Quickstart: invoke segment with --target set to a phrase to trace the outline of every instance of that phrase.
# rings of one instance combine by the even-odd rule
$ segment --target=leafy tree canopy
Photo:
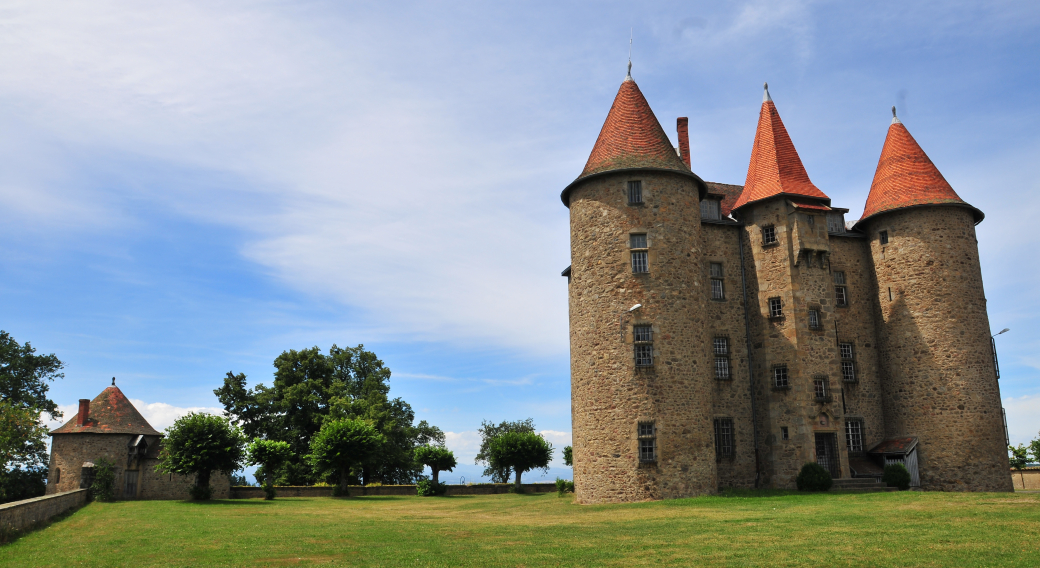
[[[565,465],[569,466],[573,466],[573,450],[572,446],[565,446],[563,450],[563,457]]]
[[[196,413],[192,412],[177,420],[166,430],[158,463],[156,467],[161,473],[173,473],[187,475],[196,475],[196,488],[208,488],[212,471],[219,471],[229,475],[240,468],[244,457],[243,449],[246,440],[241,430],[224,417]]]
[[[524,472],[534,469],[542,469],[547,472],[552,458],[553,446],[541,436],[532,432],[507,432],[497,436],[491,440],[488,450],[491,458],[494,462],[510,468],[516,473],[515,482],[517,489],[521,487],[521,477]]]
[[[284,484],[308,484],[322,480],[304,457],[309,452],[312,439],[326,421],[332,419],[360,418],[370,422],[387,441],[356,473],[366,481],[378,480],[384,483],[412,483],[421,475],[421,467],[416,464],[412,455],[414,448],[432,441],[443,443],[443,432],[424,421],[414,425],[414,410],[401,398],[388,398],[390,371],[374,353],[365,350],[363,345],[346,349],[333,345],[326,355],[317,347],[299,351],[291,350],[282,353],[274,362],[275,371],[273,387],[268,388],[261,383],[252,389],[246,387],[246,375],[228,372],[222,387],[214,391],[229,417],[240,423],[247,436],[288,442],[294,454],[284,468],[278,482]]]
[[[346,489],[352,468],[358,468],[378,452],[386,440],[372,425],[362,419],[327,420],[311,441],[311,452],[307,457],[315,471],[321,474],[333,474],[338,478],[341,489]]]
[[[451,471],[457,466],[457,462],[453,452],[442,446],[424,445],[415,449],[415,460],[419,463],[430,467],[432,472],[432,480],[434,484],[439,483],[439,471]]]
[[[490,451],[491,441],[498,436],[507,432],[534,433],[536,429],[532,418],[520,421],[504,421],[497,425],[483,420],[479,430],[482,440],[480,448],[475,460],[475,464],[482,464],[486,465],[483,475],[490,478],[495,483],[504,483],[508,482],[513,469],[506,464],[498,463]]]
[[[1019,470],[1023,469],[1029,462],[1028,448],[1021,444],[1020,443],[1017,447],[1008,445],[1009,457],[1009,463],[1012,468]]]
[[[55,419],[61,418],[62,414],[58,409],[56,403],[48,398],[49,381],[64,378],[64,374],[60,372],[64,365],[54,354],[46,355],[36,355],[29,342],[19,345],[7,331],[0,331],[0,399],[13,407],[32,409],[38,413],[45,412]]]
[[[276,471],[292,458],[292,451],[288,442],[255,438],[247,448],[247,465],[256,465],[263,469],[265,485],[272,486]]]

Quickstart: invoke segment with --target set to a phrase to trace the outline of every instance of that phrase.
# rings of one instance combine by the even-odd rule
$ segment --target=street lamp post
[[[619,324],[620,338],[623,343],[624,340],[624,325],[623,321],[625,316],[626,315],[642,307],[642,304],[636,304],[623,313],[619,316]]]

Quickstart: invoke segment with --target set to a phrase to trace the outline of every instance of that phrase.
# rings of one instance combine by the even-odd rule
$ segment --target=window
[[[643,204],[641,181],[628,181],[628,205],[634,205]]]
[[[632,269],[633,273],[648,273],[648,243],[646,234],[630,234],[630,241]]]
[[[648,367],[653,365],[652,327],[648,325],[638,325],[633,327],[635,365],[638,367]]]
[[[773,370],[774,387],[778,389],[785,389],[789,387],[788,376],[788,370],[786,365],[776,365]]]
[[[721,300],[725,299],[724,290],[723,267],[721,263],[710,263],[711,291],[711,298],[714,300]]]
[[[729,357],[728,338],[722,337],[715,337],[713,340],[713,349],[715,360],[715,378],[719,380],[727,380],[731,378]]]
[[[848,302],[846,282],[845,272],[835,271],[834,275],[836,302],[836,306],[847,306]]]
[[[784,426],[785,427],[781,427],[781,439],[784,440],[789,440],[789,434],[788,427]]]
[[[814,379],[814,394],[816,399],[827,399],[827,385],[825,379]]]
[[[61,472],[60,468],[55,468],[53,483],[56,484],[60,483],[60,480]]]
[[[846,427],[846,436],[847,448],[850,453],[859,452],[863,452],[863,424],[861,420],[847,419],[845,423]]]
[[[888,244],[889,240],[887,231],[880,231],[879,234],[879,241],[881,245],[883,245]]]
[[[701,215],[701,219],[719,220],[722,218],[721,211],[721,203],[719,200],[710,198],[700,201]]]
[[[822,328],[820,317],[819,309],[808,309],[808,324],[810,329],[817,330]]]
[[[724,457],[733,457],[734,451],[733,420],[729,418],[715,418],[714,423],[716,457],[718,461]]]
[[[654,422],[640,422],[637,426],[637,434],[639,446],[639,462],[652,462],[656,461],[656,431]]]
[[[845,233],[845,228],[843,213],[835,212],[827,213],[827,224],[829,233]]]
[[[807,215],[807,223],[810,225],[814,225],[814,221],[815,217],[812,215]]]
[[[768,298],[768,302],[769,318],[779,318],[783,317],[782,305],[781,298],[778,297]]]
[[[775,226],[771,225],[766,226],[762,227],[762,241],[764,245],[772,244],[777,242]]]
[[[841,362],[842,377],[845,382],[856,382],[856,378],[854,358],[854,351],[852,343],[840,343],[839,346]]]

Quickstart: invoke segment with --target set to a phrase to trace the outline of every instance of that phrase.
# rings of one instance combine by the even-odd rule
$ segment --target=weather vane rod
[[[631,79],[632,55],[632,47],[634,32],[634,28],[630,28],[630,48],[628,64],[628,71],[626,79]]]

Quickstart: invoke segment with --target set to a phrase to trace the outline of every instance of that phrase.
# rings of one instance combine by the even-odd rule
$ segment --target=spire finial
[[[892,113],[893,117],[892,120],[892,124],[901,124],[901,122],[898,118],[896,114],[896,108],[894,105],[892,108]]]
[[[115,386],[115,377],[112,377],[112,386]]]
[[[631,74],[632,62],[632,47],[634,28],[630,28],[630,50],[628,64],[628,71],[626,77],[626,81],[632,80]]]
[[[772,101],[771,97],[768,90],[768,84],[766,81],[764,84],[764,88],[763,103],[770,102]]]

